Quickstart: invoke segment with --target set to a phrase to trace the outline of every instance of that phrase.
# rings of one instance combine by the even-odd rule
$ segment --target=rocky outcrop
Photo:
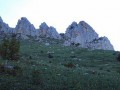
[[[80,43],[83,48],[87,42],[90,42],[94,39],[98,39],[98,34],[94,31],[92,27],[85,22],[83,21],[82,21],[78,24],[75,22],[72,23],[67,29],[65,35],[69,40],[70,38],[70,41],[76,43]]]
[[[1,17],[0,18],[0,34],[4,32],[5,33],[10,33],[13,32],[9,30],[11,29],[12,30],[8,25],[9,24],[4,23]]]
[[[83,21],[79,22],[78,24],[75,22],[72,23],[67,29],[65,34],[66,40],[64,44],[66,46],[72,45],[70,43],[80,44],[80,47],[86,48],[97,49],[112,50],[114,50],[112,45],[108,39],[109,38],[104,37],[100,38],[99,37],[97,33],[95,31],[90,25]]]
[[[67,40],[66,40],[63,45],[66,46],[71,46],[71,41]]]
[[[45,22],[40,25],[39,29],[35,29],[34,25],[30,23],[26,17],[22,17],[19,21],[18,19],[18,22],[15,28],[10,28],[7,24],[3,22],[2,18],[0,16],[0,27],[1,25],[0,30],[2,34],[4,30],[5,33],[15,33],[20,35],[22,39],[28,39],[28,36],[36,37],[35,36],[38,38],[40,36],[48,38],[48,37],[51,38],[57,39],[61,39],[61,37],[58,33],[55,28],[51,26],[49,27]]]
[[[18,33],[22,35],[36,36],[38,36],[38,33],[33,24],[30,23],[27,19],[28,18],[22,17],[20,20],[19,19],[15,29],[16,31],[16,33]]]
[[[115,50],[114,49],[112,45],[108,39],[107,37],[101,37],[98,39],[94,39],[93,41],[86,44],[87,47],[93,49],[93,50],[96,49],[111,50]]]
[[[47,37],[57,39],[61,39],[61,37],[58,33],[54,27],[50,26],[50,28],[44,21],[39,27],[39,32],[40,36],[45,37],[49,38]]]
[[[61,39],[65,40],[64,44],[65,46],[69,46],[74,45],[78,47],[88,48],[95,49],[111,50],[115,50],[114,49],[112,45],[107,37],[99,37],[97,33],[95,31],[90,25],[83,21],[79,22],[78,24],[75,22],[72,23],[67,29],[65,35],[64,33],[60,34],[58,34],[58,33],[54,27],[50,26],[48,26],[44,21],[39,27],[39,29],[35,29],[35,27],[30,23],[26,17],[22,17],[18,22],[15,28],[11,28],[7,25],[9,24],[4,23],[1,17],[0,18],[0,36],[4,35],[4,33],[10,34],[12,33],[16,33],[23,39],[29,39],[29,37],[27,36],[37,37],[34,39],[40,42],[42,41],[42,38],[40,37],[48,38]]]

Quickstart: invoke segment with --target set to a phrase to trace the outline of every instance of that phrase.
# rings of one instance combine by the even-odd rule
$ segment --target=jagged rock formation
[[[49,38],[47,37],[57,39],[61,39],[61,37],[58,33],[54,27],[50,26],[50,27],[44,22],[40,24],[42,25],[39,26],[39,32],[40,36],[45,37],[46,37]]]
[[[0,18],[0,34],[4,32],[5,33],[11,33],[12,31],[12,29],[7,25],[9,24],[4,23],[1,17]],[[10,29],[11,29],[11,30],[10,31]]]
[[[99,39],[95,39],[91,42],[87,43],[86,47],[87,46],[89,48],[93,49],[97,49],[110,50],[114,50],[112,45],[108,39],[107,37],[100,37]]]
[[[36,36],[39,37],[37,36],[48,37],[46,38],[50,37],[48,38],[60,39],[60,36],[54,27],[50,26],[49,28],[48,26],[45,22],[40,25],[39,29],[35,29],[35,26],[34,28],[33,24],[30,23],[27,19],[28,18],[22,17],[18,22],[15,29],[16,31],[16,33],[18,33],[22,35],[23,37],[24,35],[23,39],[24,37],[28,38],[25,36],[34,36],[32,37]]]
[[[75,44],[79,43],[80,45],[80,47],[86,48],[97,49],[112,50],[114,50],[113,47],[110,42],[106,37],[99,38],[98,35],[91,26],[86,23],[87,22],[82,21],[77,24],[76,22],[74,22],[68,27],[66,31],[65,36],[67,40],[67,42],[66,40],[64,44],[65,46],[69,46],[72,44],[70,43],[75,43]]]
[[[87,22],[82,21],[77,24],[78,23],[74,22],[70,25],[69,26],[67,29],[65,35],[64,33],[60,34],[58,34],[58,33],[54,27],[50,26],[50,28],[44,21],[39,27],[39,29],[35,29],[34,25],[29,22],[26,17],[22,17],[18,22],[15,28],[11,28],[7,25],[9,24],[4,23],[1,17],[0,18],[0,34],[2,37],[2,33],[8,33],[6,34],[16,33],[20,35],[22,39],[29,39],[29,37],[27,36],[37,37],[34,39],[40,42],[42,41],[42,38],[40,37],[49,38],[60,39],[65,40],[64,45],[66,46],[70,46],[74,44],[78,46],[79,44],[79,47],[95,49],[111,50],[115,50],[114,49],[112,45],[108,39],[107,37],[99,37],[98,35],[92,27],[86,23]]]
[[[17,33],[18,33],[25,36],[27,35],[32,36],[38,36],[38,33],[33,24],[30,23],[27,19],[28,18],[23,17],[19,20],[18,21],[18,22],[15,28],[16,32]]]

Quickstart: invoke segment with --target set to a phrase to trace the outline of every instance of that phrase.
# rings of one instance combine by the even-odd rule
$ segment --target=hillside
[[[119,90],[120,88],[120,62],[116,60],[116,56],[117,52],[108,50],[95,50],[79,48],[72,46],[71,48],[70,46],[66,47],[62,45],[58,41],[58,40],[52,42],[52,41],[48,39],[50,45],[45,45],[45,42],[40,43],[33,40],[23,40],[21,41],[20,56],[20,60],[16,61],[10,61],[2,60],[0,57],[0,90]],[[6,64],[10,66],[7,69],[3,70],[3,65],[7,65]],[[14,67],[15,68],[10,68],[10,67]]]

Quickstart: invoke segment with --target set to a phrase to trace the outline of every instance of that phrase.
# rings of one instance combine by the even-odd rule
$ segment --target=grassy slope
[[[71,47],[63,47],[59,45],[55,45],[45,46],[39,43],[35,42],[27,42],[23,41],[21,45],[21,49],[20,53],[21,57],[19,61],[9,61],[8,64],[12,65],[16,65],[20,67],[21,67],[22,71],[19,75],[15,76],[4,74],[0,74],[0,90],[120,90],[120,62],[119,62],[115,59],[115,55],[113,55],[114,51],[109,51],[97,50],[91,51],[91,50],[75,48]],[[54,58],[48,58],[47,52],[49,52],[47,51],[54,52],[53,57]],[[66,67],[65,65],[69,64],[67,63],[72,63],[74,67]],[[0,64],[5,64],[5,60],[0,59]]]

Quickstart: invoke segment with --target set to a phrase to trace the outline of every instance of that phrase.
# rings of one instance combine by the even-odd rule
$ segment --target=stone
[[[71,44],[72,43],[68,40],[66,40],[63,45],[66,46],[70,46]]]
[[[49,43],[45,43],[45,46],[49,46],[50,44]]]
[[[26,17],[22,17],[19,21],[18,19],[18,22],[15,28],[17,34],[18,33],[24,35],[34,36],[38,36],[38,33],[33,24],[30,23]]]
[[[47,37],[53,38],[56,39],[61,39],[61,37],[58,33],[54,27],[50,26],[47,33]]]
[[[41,23],[40,27],[39,25],[40,30],[48,30],[49,28],[49,26],[44,22],[42,23]]]
[[[98,37],[98,35],[91,26],[86,23],[87,22],[82,21],[81,22],[80,21],[78,25],[76,22],[73,22],[67,29],[65,34],[66,38],[70,39],[70,41],[76,43],[80,43],[82,48],[83,47],[86,45],[84,44],[93,40],[93,39],[97,39]]]
[[[88,48],[94,49],[92,50],[97,49],[110,50],[114,50],[113,45],[112,45],[107,37],[101,37],[98,39],[96,39],[91,42],[90,41],[87,45]]]
[[[10,29],[9,25],[4,22],[3,21],[1,17],[0,18],[0,34],[4,33],[2,32],[6,33],[10,33]]]
[[[48,38],[61,39],[61,37],[58,33],[54,27],[50,26],[50,27],[44,22],[40,24],[42,25],[39,26],[39,32],[40,36]]]
[[[21,34],[21,39],[26,39],[24,40],[29,39],[29,37],[23,34]]]
[[[35,37],[35,41],[36,40],[40,42],[42,42],[42,38],[40,37],[48,38],[59,39],[63,39],[65,41],[63,45],[66,46],[71,46],[72,44],[77,45],[77,47],[87,48],[95,50],[94,49],[112,50],[114,50],[114,47],[113,46],[107,37],[99,37],[99,36],[95,31],[89,24],[84,21],[80,21],[79,23],[75,22],[74,22],[70,25],[68,27],[65,33],[64,35],[64,33],[60,34],[55,30],[57,29],[51,26],[48,26],[45,22],[41,23],[41,26],[40,24],[39,29],[35,29],[34,25],[30,23],[26,17],[22,17],[18,22],[15,28],[8,27],[10,26],[4,22],[3,21],[1,17],[0,18],[0,37],[1,37],[5,34],[3,33],[10,34],[14,33],[18,34],[18,38],[19,36],[23,39],[29,39],[30,36]]]
[[[79,44],[79,47],[86,48],[97,49],[110,50],[114,50],[113,46],[112,45],[107,37],[101,37],[100,39],[98,35],[92,27],[84,21],[79,22],[78,24],[75,22],[74,22],[70,25],[69,26],[66,31],[65,36],[66,39],[64,43],[65,46],[69,46],[73,43],[75,44]]]

